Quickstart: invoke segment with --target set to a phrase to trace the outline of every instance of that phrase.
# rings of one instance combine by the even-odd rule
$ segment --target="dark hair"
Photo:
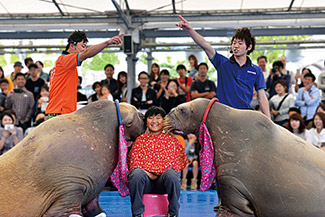
[[[325,104],[322,104],[320,103],[316,110],[317,111],[320,107],[324,112],[325,110]],[[0,81],[0,83],[1,83],[1,82]]]
[[[162,71],[161,69],[160,75],[166,75],[170,76],[170,74],[168,70],[167,69],[163,69]]]
[[[287,90],[287,86],[284,80],[277,80],[274,84],[274,88],[277,84],[281,84],[285,89],[286,90]]]
[[[38,66],[34,63],[33,63],[29,65],[28,68],[30,70],[32,68],[38,69]]]
[[[43,67],[44,67],[44,65],[42,61],[36,61],[35,64],[38,63]]]
[[[44,84],[44,85],[40,87],[40,90],[44,89],[48,91],[49,91],[49,88],[47,84]]]
[[[34,62],[32,61],[34,60],[30,57],[28,57],[24,59],[24,62],[27,67],[27,63],[30,61]]]
[[[179,69],[184,69],[186,72],[186,67],[182,64],[181,64],[176,67],[176,71],[181,70]]]
[[[120,78],[123,76],[127,78],[127,73],[124,71],[120,71],[118,74],[117,84],[118,88],[122,88],[124,84],[123,85],[120,81]],[[127,84],[127,79],[126,82]]]
[[[76,46],[78,42],[83,42],[81,41],[88,42],[88,40],[85,32],[77,30],[75,31],[69,35],[68,39],[68,43],[66,47],[66,52],[69,48],[70,44],[72,44]]]
[[[0,80],[0,84],[5,83],[9,84],[8,80],[4,78],[1,78]]]
[[[78,80],[80,80],[80,86],[82,83],[82,79],[83,81],[82,76],[78,76]]]
[[[308,73],[304,75],[304,78],[309,77],[311,77],[313,82],[317,79],[316,78],[314,74],[312,73]]]
[[[291,132],[293,132],[293,129],[291,125],[291,120],[298,120],[300,123],[300,127],[299,125],[298,131],[299,133],[303,133],[306,127],[305,128],[305,124],[304,121],[302,117],[299,113],[294,113],[296,114],[292,114],[289,119],[288,124],[288,130]]]
[[[111,67],[114,71],[115,70],[114,66],[111,64],[107,64],[104,68],[105,71],[107,67]]]
[[[19,72],[17,73],[16,73],[15,77],[15,81],[19,75],[20,76],[24,77],[25,81],[26,80],[25,75],[23,73]]]
[[[201,62],[198,66],[198,68],[203,65],[206,66],[207,70],[209,69],[208,65],[204,62]]]
[[[261,57],[260,55],[257,59],[257,63],[260,59],[265,59],[266,63],[267,61],[267,57],[263,55]]]
[[[281,61],[277,60],[278,61],[273,62],[272,67],[275,68],[275,67],[282,68],[283,70],[284,66],[283,63]]]
[[[143,73],[144,74],[149,78],[149,74],[147,72],[143,71],[141,71],[138,75],[138,79],[140,79],[140,77]]]
[[[243,40],[245,41],[246,47],[247,49],[251,44],[252,46],[252,48],[251,49],[247,51],[247,55],[248,55],[254,51],[256,42],[255,38],[251,33],[251,32],[248,28],[244,27],[237,30],[234,34],[231,40],[231,43],[233,43],[234,39],[238,39]]]
[[[312,71],[308,68],[304,67],[306,68],[303,68],[301,72],[304,72],[302,71],[307,70],[309,72],[307,73],[312,73]]]
[[[198,60],[195,55],[191,54],[188,58],[188,60],[193,59],[194,61],[194,67],[197,71],[199,66],[198,65]]]
[[[94,82],[92,85],[92,89],[95,91],[96,86],[99,85],[101,88],[102,84],[102,83],[98,81]]]
[[[6,116],[7,115],[8,116],[12,119],[13,125],[14,123],[14,119],[11,112],[7,111],[4,111],[1,117],[1,126],[4,127],[4,124],[3,126],[2,121],[5,115]]]
[[[166,115],[166,113],[164,109],[160,107],[156,106],[152,106],[146,111],[144,119],[146,125],[146,122],[148,117],[155,116],[161,114],[162,117],[164,118]]]
[[[4,71],[2,67],[0,65],[0,71],[2,71],[2,76],[0,78],[4,78]]]
[[[154,76],[154,73],[152,69],[154,65],[155,66],[158,67],[158,77],[160,74],[160,67],[157,63],[153,63],[151,66],[150,73],[151,76]]]
[[[179,85],[176,79],[170,79],[167,84],[167,88],[170,83],[171,82],[175,82],[177,87],[179,87]]]
[[[319,116],[323,123],[323,128],[325,128],[325,114],[321,112],[318,112],[314,115],[312,123],[313,124],[313,128],[317,128],[316,127],[314,123],[314,120],[317,115]]]
[[[299,113],[297,114],[301,114],[301,112],[300,108],[296,107],[290,107],[288,113],[293,111]]]

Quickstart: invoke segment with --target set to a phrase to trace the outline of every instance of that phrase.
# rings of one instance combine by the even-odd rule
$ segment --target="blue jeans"
[[[179,200],[180,196],[180,185],[181,187],[180,178],[180,173],[172,168],[167,170],[160,176],[155,180],[150,179],[144,170],[137,168],[132,170],[128,176],[128,183],[130,192],[131,204],[131,208],[133,216],[143,214],[144,210],[144,205],[142,199],[143,194],[163,194],[168,193],[168,199],[169,203],[168,212],[169,214],[178,216],[178,213],[180,206]]]

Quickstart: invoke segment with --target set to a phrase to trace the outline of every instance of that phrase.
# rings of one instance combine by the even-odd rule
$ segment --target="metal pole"
[[[128,54],[126,60],[127,60],[128,70],[128,76],[127,87],[128,95],[127,93],[128,103],[131,103],[131,98],[132,90],[135,86],[136,76],[136,68],[135,66],[138,59],[136,56],[136,52],[134,50],[133,54]]]
[[[148,70],[147,72],[150,73],[152,62],[154,59],[152,56],[152,51],[151,50],[147,52],[147,59],[146,57]]]

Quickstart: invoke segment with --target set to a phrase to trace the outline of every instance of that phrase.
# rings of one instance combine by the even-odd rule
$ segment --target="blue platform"
[[[181,217],[197,217],[201,216],[208,217],[215,217],[216,213],[213,211],[213,207],[218,204],[218,199],[216,190],[209,190],[205,192],[197,191],[181,191],[180,204],[181,205],[179,215]],[[131,206],[130,197],[128,196],[124,198],[120,197],[117,191],[103,191],[100,195],[99,200],[99,204],[104,210],[108,217],[131,217]]]

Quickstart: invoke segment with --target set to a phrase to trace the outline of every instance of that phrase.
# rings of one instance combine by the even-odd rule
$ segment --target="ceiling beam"
[[[123,12],[119,4],[114,0],[112,0],[112,2],[114,5],[121,19],[122,19],[124,23],[128,30],[131,26],[130,23],[127,17]]]
[[[66,16],[65,15],[58,4],[57,4],[56,0],[52,0],[52,1],[55,5],[59,11],[62,16]]]

